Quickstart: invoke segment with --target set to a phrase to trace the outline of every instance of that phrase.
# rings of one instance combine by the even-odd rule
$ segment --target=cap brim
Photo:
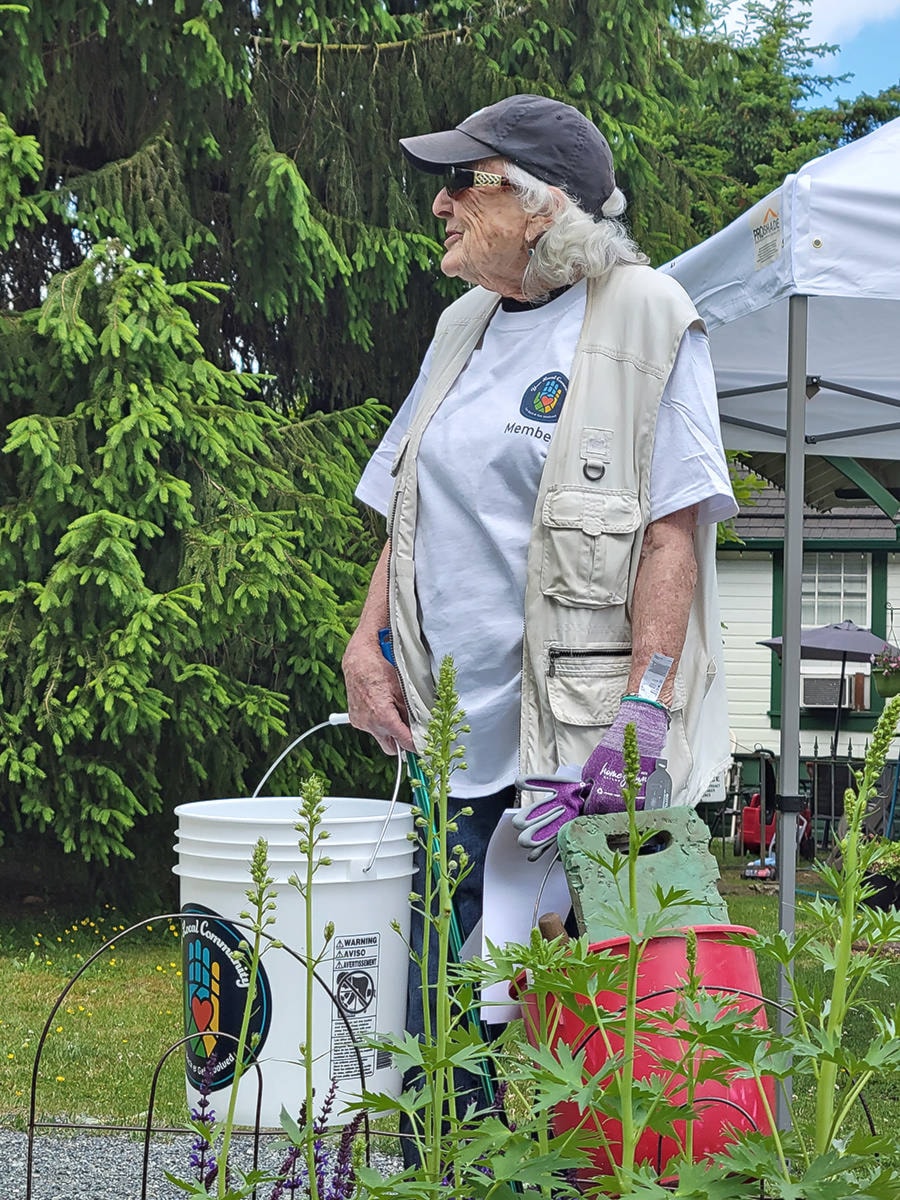
[[[492,147],[457,129],[400,139],[400,146],[412,165],[421,170],[432,174],[440,173],[446,166],[470,163],[496,154]]]

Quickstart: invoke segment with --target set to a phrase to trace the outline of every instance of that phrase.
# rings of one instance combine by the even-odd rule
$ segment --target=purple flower
[[[328,1125],[336,1094],[336,1081],[332,1081],[319,1113],[312,1126],[314,1171],[319,1200],[350,1200],[355,1188],[355,1174],[352,1164],[354,1143],[364,1122],[363,1113],[358,1114],[343,1128],[335,1150],[326,1141]],[[214,1063],[210,1060],[199,1085],[200,1099],[190,1116],[198,1130],[191,1148],[190,1164],[196,1179],[210,1195],[218,1173],[215,1151],[215,1116],[210,1106],[209,1099]],[[297,1200],[310,1194],[309,1177],[304,1148],[302,1144],[289,1147],[276,1173],[268,1200]],[[306,1104],[300,1106],[298,1124],[302,1130],[306,1125]],[[225,1169],[226,1187],[231,1188],[231,1172],[227,1163]]]
[[[893,646],[885,643],[884,647],[878,654],[871,657],[873,667],[887,675],[900,670],[900,650]]]
[[[191,1109],[190,1118],[197,1129],[197,1134],[191,1145],[189,1164],[194,1173],[194,1177],[203,1187],[205,1191],[209,1191],[218,1174],[218,1165],[215,1159],[214,1142],[214,1133],[216,1118],[209,1099],[215,1062],[215,1054],[211,1054],[208,1059],[198,1087],[200,1098],[196,1106]]]
[[[287,1152],[285,1158],[279,1167],[277,1175],[277,1181],[271,1193],[270,1200],[282,1200],[286,1193],[292,1196],[302,1185],[302,1180],[299,1174],[294,1173],[301,1156],[301,1149],[293,1145]]]
[[[336,1080],[332,1079],[318,1118],[314,1123],[314,1131],[321,1134],[327,1131],[328,1121],[334,1101],[336,1093],[337,1084]]]
[[[363,1113],[357,1113],[352,1120],[342,1131],[332,1173],[332,1188],[330,1200],[349,1200],[355,1188],[355,1174],[352,1163],[354,1142],[363,1124]]]

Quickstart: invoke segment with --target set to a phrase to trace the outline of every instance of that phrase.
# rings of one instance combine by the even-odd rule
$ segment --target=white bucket
[[[324,926],[333,921],[334,934],[315,972],[340,1001],[340,1009],[317,981],[313,993],[313,1083],[319,1108],[334,1078],[338,1088],[329,1124],[344,1124],[351,1116],[344,1107],[361,1093],[362,1082],[354,1043],[362,1060],[365,1088],[397,1095],[401,1077],[386,1055],[362,1045],[363,1038],[401,1034],[405,1026],[408,963],[409,901],[413,870],[412,817],[408,804],[390,808],[383,800],[328,797],[321,826],[329,834],[316,853],[332,861],[316,869],[312,886],[313,957],[322,954]],[[238,1035],[248,980],[235,950],[239,942],[252,940],[251,931],[234,926],[248,909],[249,860],[259,837],[269,842],[269,871],[276,894],[275,924],[266,931],[305,959],[305,911],[303,898],[288,879],[295,874],[303,878],[307,863],[300,853],[297,829],[299,797],[242,797],[189,803],[178,807],[178,865],[182,910],[196,913],[196,920],[184,920],[185,1033],[196,1033],[187,1050],[188,1101],[193,1107],[207,1055],[215,1053],[209,1103],[221,1120],[228,1107],[236,1041],[222,1038],[216,1046],[215,1031]],[[263,1078],[261,1126],[278,1127],[282,1105],[295,1117],[305,1094],[305,1073],[297,1058],[305,1035],[306,968],[284,949],[270,948],[263,957],[252,1029],[260,1035],[257,1057]],[[256,1122],[257,1072],[251,1066],[241,1081],[236,1110],[237,1123],[252,1126]],[[372,862],[383,829],[383,840]]]
[[[289,845],[296,848],[299,799],[287,797],[253,796],[200,802],[182,805],[175,811],[179,816],[178,837],[247,845],[253,845],[259,835],[256,831],[261,823],[265,825],[266,839],[270,845]],[[371,838],[371,849],[375,845],[384,823],[387,808],[386,801],[349,797],[332,797],[327,800],[334,810],[328,814],[329,845],[360,845],[364,838]],[[217,806],[214,814],[209,811],[209,804]]]

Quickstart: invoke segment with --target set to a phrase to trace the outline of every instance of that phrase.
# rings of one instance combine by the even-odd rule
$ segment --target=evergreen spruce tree
[[[874,97],[865,95],[827,107],[814,105],[816,96],[850,80],[821,72],[816,63],[825,62],[837,46],[809,43],[810,11],[806,0],[750,0],[743,8],[743,26],[729,37],[723,31],[721,14],[729,5],[717,0],[713,14],[698,36],[683,43],[684,64],[691,74],[705,78],[703,104],[692,120],[683,120],[675,134],[674,157],[692,164],[694,186],[687,201],[693,227],[702,240],[781,184],[785,176],[815,157],[863,135],[900,114],[900,71],[897,86]],[[718,67],[713,75],[705,70],[712,59]]]
[[[0,829],[43,828],[87,859],[129,854],[146,833],[145,813],[159,811],[167,831],[175,801],[245,790],[283,739],[341,705],[338,661],[372,548],[350,501],[353,479],[380,421],[369,395],[396,405],[410,382],[439,310],[453,288],[438,273],[430,180],[403,168],[397,137],[456,121],[479,105],[530,87],[611,115],[610,133],[636,186],[656,177],[654,139],[680,94],[688,104],[692,87],[672,54],[674,9],[664,1],[606,11],[562,2],[394,4],[373,0],[282,4],[279,0],[51,0],[0,11],[0,367],[4,453],[0,467]],[[325,764],[338,779],[359,782],[361,757],[329,750]]]
[[[0,301],[19,310],[39,304],[52,274],[77,264],[95,241],[113,237],[175,281],[202,279],[229,285],[221,304],[192,308],[206,350],[220,366],[240,365],[264,375],[263,394],[276,405],[291,405],[299,395],[312,410],[331,411],[376,395],[394,408],[406,392],[441,305],[455,291],[437,272],[437,226],[430,213],[432,180],[406,168],[396,147],[399,136],[455,123],[475,108],[520,90],[538,90],[575,104],[600,123],[611,139],[635,234],[655,262],[663,261],[733,217],[772,156],[816,152],[866,124],[858,110],[829,138],[804,127],[804,104],[824,81],[812,73],[806,8],[793,0],[748,4],[746,32],[727,38],[703,0],[612,0],[574,5],[570,0],[314,0],[154,0],[47,0],[0,10],[0,109],[18,138],[33,138],[42,155],[39,172],[21,181],[0,251]],[[869,118],[886,119],[894,111],[883,103]]]
[[[132,827],[149,813],[169,810],[175,801],[231,794],[255,779],[286,738],[342,705],[338,665],[346,634],[348,602],[362,585],[359,520],[350,500],[353,479],[380,414],[375,405],[304,418],[282,414],[259,400],[254,376],[220,369],[205,354],[187,307],[216,302],[209,285],[167,282],[159,268],[132,258],[119,243],[98,244],[79,266],[53,277],[41,308],[5,318],[0,333],[0,385],[7,421],[0,471],[0,785],[4,824],[50,830],[65,849],[102,862],[133,851]]]
[[[15,237],[0,249],[0,302],[19,309],[38,305],[53,273],[79,263],[92,243],[112,237],[177,281],[200,279],[225,283],[230,289],[218,306],[192,306],[204,346],[220,367],[238,363],[266,376],[262,392],[275,405],[289,405],[300,395],[313,410],[331,411],[375,395],[396,406],[408,387],[440,309],[454,289],[439,277],[431,180],[405,168],[396,142],[400,136],[457,122],[478,107],[520,90],[537,90],[576,104],[602,124],[614,147],[637,236],[658,261],[692,240],[683,197],[693,172],[669,153],[673,125],[699,109],[700,84],[679,62],[682,37],[703,22],[703,0],[608,1],[573,5],[567,0],[445,0],[432,4],[336,0],[284,3],[279,0],[46,0],[28,11],[0,14],[0,108],[18,136],[33,137],[43,156],[40,172],[24,186]]]

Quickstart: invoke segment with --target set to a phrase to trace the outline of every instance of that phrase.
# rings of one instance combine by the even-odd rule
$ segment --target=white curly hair
[[[552,223],[534,245],[523,278],[522,295],[536,299],[557,288],[573,284],[582,278],[601,278],[616,264],[645,264],[649,260],[635,243],[621,217],[626,207],[626,198],[617,187],[603,205],[601,219],[596,219],[563,191],[539,180],[506,159],[503,168],[524,211],[531,215],[552,216]]]

